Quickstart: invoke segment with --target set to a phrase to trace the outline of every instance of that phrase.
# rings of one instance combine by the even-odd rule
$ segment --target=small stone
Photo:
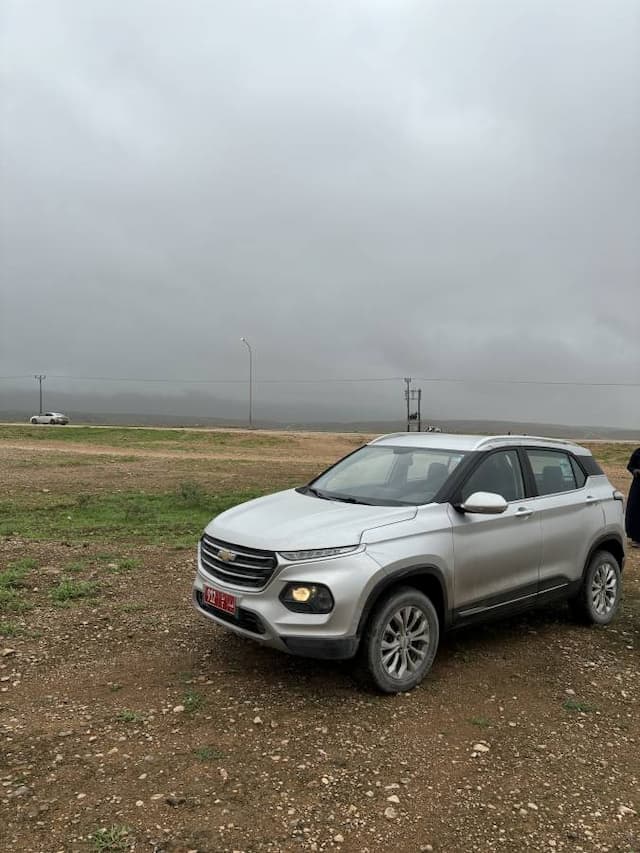
[[[4,648],[2,652],[2,657],[7,657],[15,654],[16,650],[12,648]]]
[[[532,802],[528,802],[530,803],[527,803],[527,808],[534,811],[538,811],[538,805]]]
[[[185,706],[181,704],[180,704],[173,707],[173,713],[181,713],[185,711]]]
[[[253,720],[253,724],[256,725],[261,725],[264,723],[263,722],[260,716],[256,716]]]
[[[420,848],[420,853],[432,853],[433,849],[433,847],[430,843],[425,845],[421,845]]]
[[[637,814],[635,810],[631,808],[621,804],[618,808],[618,814],[621,818],[625,816],[634,816]]]
[[[135,804],[137,808],[138,807],[142,807],[144,804],[145,803],[141,800],[137,800]]]
[[[385,809],[384,813],[384,817],[388,820],[392,820],[396,819],[398,814],[396,809],[394,807],[390,806]]]
[[[477,753],[487,753],[490,749],[489,745],[483,742],[479,742],[473,745],[473,751]]]
[[[340,844],[344,842],[344,838],[342,834],[339,833],[335,835],[333,839],[334,841],[335,842]]]
[[[399,797],[396,795],[391,795],[387,797],[387,801],[395,804],[399,804],[400,802]]]
[[[10,796],[15,797],[19,797],[24,796],[30,794],[30,789],[26,786],[23,785],[15,789]]]
[[[182,804],[186,802],[186,797],[179,797],[174,795],[170,795],[165,798],[165,802],[170,806],[175,807]]]
[[[364,795],[370,798],[374,797],[374,792],[371,790],[367,790]]]

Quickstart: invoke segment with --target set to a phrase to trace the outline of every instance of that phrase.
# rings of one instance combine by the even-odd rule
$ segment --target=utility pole
[[[411,431],[410,430],[410,387],[412,380],[410,377],[405,377],[404,381],[406,384],[405,396],[407,404],[407,432]]]
[[[43,411],[43,401],[42,382],[46,379],[46,375],[38,374],[33,376],[39,383],[39,414],[42,415]]]
[[[253,374],[253,368],[252,364],[253,358],[252,347],[244,335],[241,340],[247,347],[249,354],[249,428],[253,429],[252,414],[252,396]]]

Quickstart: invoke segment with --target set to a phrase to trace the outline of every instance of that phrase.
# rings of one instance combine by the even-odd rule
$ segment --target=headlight
[[[334,600],[329,588],[322,584],[315,584],[302,582],[298,583],[293,582],[287,585],[280,595],[280,600],[291,611],[303,613],[316,613],[321,614],[328,613],[334,608]]]
[[[355,551],[361,546],[357,545],[342,547],[292,551],[281,551],[280,554],[285,560],[295,562],[310,560],[350,553]]]

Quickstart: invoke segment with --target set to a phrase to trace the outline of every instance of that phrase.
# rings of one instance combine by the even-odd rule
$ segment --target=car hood
[[[416,507],[375,506],[354,504],[328,500],[300,493],[295,490],[287,490],[241,504],[217,516],[206,528],[207,534],[228,543],[266,550],[298,550],[346,546],[358,544],[365,530],[412,519],[416,513]]]

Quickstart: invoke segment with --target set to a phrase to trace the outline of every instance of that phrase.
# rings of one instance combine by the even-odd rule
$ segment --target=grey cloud
[[[246,354],[238,340],[243,333],[255,344],[257,378],[400,376],[638,381],[640,358],[637,312],[640,252],[640,2],[542,2],[258,2],[13,2],[5,3],[2,42],[0,333],[1,376],[39,371],[69,375],[234,378],[246,373]],[[562,393],[546,386],[438,385],[429,386],[429,399],[443,417],[496,417],[629,425],[640,422],[639,390],[565,389]],[[402,388],[278,385],[258,388],[256,399],[306,408],[310,400],[326,405],[327,418],[352,420],[365,406],[381,419],[395,414]],[[228,393],[240,400],[244,389],[231,386]]]

